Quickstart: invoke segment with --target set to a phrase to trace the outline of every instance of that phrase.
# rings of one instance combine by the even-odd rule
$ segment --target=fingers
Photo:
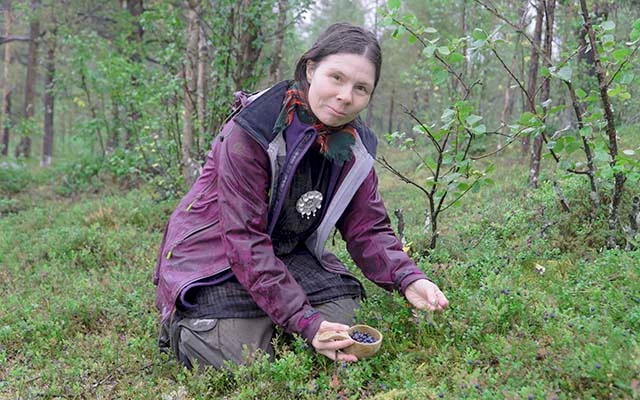
[[[312,345],[318,353],[322,354],[331,359],[334,360],[349,362],[353,362],[358,360],[356,356],[339,351],[351,345],[355,342],[346,332],[348,330],[349,326],[343,324],[324,321],[321,324],[319,329],[312,341]],[[332,334],[335,334],[335,340],[324,340],[328,337],[332,337]]]
[[[448,306],[448,301],[444,294],[436,287],[434,290],[428,292],[427,297],[427,309],[431,311],[441,311]]]
[[[405,292],[406,299],[418,309],[433,311],[441,311],[448,306],[448,301],[446,297],[438,287],[433,283],[425,279],[423,279],[415,282],[410,285]]]
[[[438,304],[440,307],[440,309],[443,309],[447,307],[449,303],[448,300],[444,294],[439,289],[436,294],[437,296],[437,300]]]
[[[351,354],[347,354],[337,350],[332,351],[330,350],[318,350],[318,353],[323,355],[327,357],[332,360],[335,360],[345,362],[354,362],[358,361],[358,358],[354,355]]]
[[[319,341],[313,344],[317,351],[323,350],[327,350],[332,351],[340,350],[349,346],[354,343],[354,339],[344,339],[342,340],[338,340],[323,342]]]

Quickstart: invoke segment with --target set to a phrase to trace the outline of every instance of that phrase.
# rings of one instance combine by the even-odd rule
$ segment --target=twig
[[[465,93],[468,94],[471,90],[469,86],[465,83],[461,76],[452,69],[451,65],[444,60],[436,53],[434,53],[435,58],[443,64],[444,64],[448,71],[450,73],[461,83],[465,90]],[[404,28],[420,42],[424,47],[428,47],[427,43],[417,34],[409,27],[403,22],[393,17],[393,21]]]
[[[442,153],[442,149],[440,145],[437,141],[433,136],[429,129],[416,117],[414,113],[405,106],[402,104],[399,105],[405,110],[403,111],[419,124],[431,140],[434,145],[438,151],[438,152]]]
[[[430,194],[424,188],[406,177],[390,165],[383,156],[379,158],[376,158],[376,161],[380,163],[381,165],[403,181],[416,187],[426,194],[428,197]]]

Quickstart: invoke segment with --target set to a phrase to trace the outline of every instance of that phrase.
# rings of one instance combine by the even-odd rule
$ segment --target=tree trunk
[[[144,31],[140,22],[140,17],[144,8],[143,0],[121,0],[121,5],[129,11],[133,21],[133,29],[129,37],[129,43],[136,48],[142,43]],[[138,121],[141,116],[140,110],[132,102],[127,101],[127,111],[129,122],[125,124],[126,128],[125,148],[131,148],[135,145],[138,128]],[[141,62],[141,56],[137,50],[132,53],[129,61],[134,64]],[[131,85],[135,87],[140,85],[136,76],[131,75]]]
[[[239,54],[236,55],[236,67],[233,77],[235,85],[235,90],[241,90],[247,81],[256,71],[256,65],[262,50],[262,46],[257,44],[257,40],[261,33],[260,28],[252,18],[247,11],[251,8],[252,0],[240,0],[237,5],[239,18],[237,24],[236,29],[240,31],[239,36]]]
[[[600,96],[607,124],[608,143],[611,168],[615,170],[617,165],[617,158],[618,152],[615,122],[613,111],[608,94],[608,90],[609,86],[607,80],[606,71],[601,61],[599,56],[595,32],[589,18],[589,12],[585,0],[580,0],[581,7],[583,18],[588,35],[591,48],[593,53],[595,69],[598,80]],[[608,222],[610,231],[607,240],[607,245],[610,249],[616,247],[615,235],[618,229],[619,223],[619,209],[624,189],[624,185],[626,178],[623,172],[616,172],[614,175],[614,190],[609,207],[609,211]]]
[[[111,114],[113,122],[113,127],[107,139],[106,149],[108,153],[112,153],[119,147],[120,137],[120,131],[122,123],[120,116],[120,107],[117,101],[112,97],[111,100]]]
[[[285,25],[288,8],[288,0],[278,0],[278,18],[276,30],[276,40],[274,44],[274,48],[272,60],[269,73],[269,82],[273,84],[281,80],[282,78],[282,73],[281,64],[283,56],[283,46],[286,29]]]
[[[544,46],[543,50],[545,55],[545,67],[550,69],[553,41],[553,30],[555,11],[555,0],[543,0],[542,3],[546,17]],[[540,132],[534,137],[534,143],[531,154],[529,176],[529,185],[534,188],[538,188],[538,183],[542,150],[543,145],[544,133]],[[543,79],[540,100],[542,104],[546,104],[550,97],[550,77],[548,76]],[[546,113],[549,106],[543,106],[545,115],[544,119],[546,120]]]
[[[44,106],[45,110],[44,121],[44,132],[42,152],[41,162],[41,166],[47,167],[51,165],[52,159],[54,132],[54,104],[55,98],[54,91],[55,67],[56,35],[56,29],[54,28],[51,33],[51,36],[48,42],[47,56],[46,61],[45,91],[44,96]]]
[[[497,150],[501,150],[504,145],[504,137],[508,137],[510,133],[508,123],[511,117],[516,99],[511,88],[512,82],[512,78],[510,74],[507,74],[506,79],[503,102],[503,106],[501,114],[501,133],[498,138]],[[515,72],[518,66],[519,59],[522,59],[522,49],[521,40],[522,36],[518,34],[514,48],[514,52],[511,65],[511,70]],[[527,18],[527,8],[526,5],[523,9],[520,21],[519,26],[524,26]],[[515,7],[512,3],[510,6]]]
[[[23,110],[23,118],[27,125],[27,129],[30,130],[29,126],[32,122],[35,109],[35,86],[37,79],[37,61],[38,40],[40,28],[40,24],[38,19],[33,19],[30,24],[30,40],[28,48],[27,71],[25,82],[25,94]],[[30,132],[26,132],[21,138],[20,142],[16,148],[15,153],[16,158],[23,156],[28,159],[31,155],[31,141]],[[31,0],[31,10],[34,11],[40,6],[40,0]]]
[[[373,124],[374,120],[375,99],[371,98],[367,110],[366,120],[365,122],[367,126],[371,128]],[[373,32],[376,37],[378,36],[378,12],[377,14],[378,6],[378,0],[376,0],[375,3],[374,26],[374,30]],[[381,119],[381,126],[383,125],[383,121]]]
[[[393,131],[393,116],[394,112],[395,92],[395,88],[396,87],[392,88],[392,92],[390,98],[390,102],[388,120],[388,133],[392,133]]]
[[[186,3],[188,7],[187,14],[188,25],[187,30],[187,45],[183,69],[184,73],[183,123],[182,140],[182,172],[184,180],[190,185],[195,180],[193,155],[194,121],[195,99],[197,80],[196,72],[197,68],[199,25],[199,19],[198,12],[200,8],[198,0],[190,0]]]
[[[199,24],[197,67],[197,105],[196,103],[199,130],[198,139],[198,154],[202,159],[207,149],[206,135],[209,130],[206,108],[208,88],[208,75],[209,55],[208,46],[203,24]]]
[[[539,65],[539,55],[538,50],[540,46],[542,35],[542,27],[544,8],[544,0],[536,0],[536,15],[532,49],[529,64],[529,70],[526,96],[529,98],[525,102],[525,111],[535,113],[535,110],[532,105],[535,104],[535,94],[536,90]],[[528,136],[523,137],[522,145],[523,155],[527,155],[529,153],[530,143],[530,137]]]
[[[3,80],[3,107],[2,140],[0,144],[0,155],[7,156],[10,142],[11,110],[11,95],[12,89],[10,85],[9,75],[11,60],[11,47],[10,43],[4,43],[4,57]],[[5,0],[4,4],[5,28],[5,34],[8,38],[11,33],[12,17],[11,4],[11,0]]]

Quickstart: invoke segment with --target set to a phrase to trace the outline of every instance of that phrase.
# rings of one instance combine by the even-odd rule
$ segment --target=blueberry
[[[350,335],[352,339],[358,342],[363,343],[368,343],[370,344],[375,342],[376,341],[374,337],[365,332],[355,331],[353,331]]]

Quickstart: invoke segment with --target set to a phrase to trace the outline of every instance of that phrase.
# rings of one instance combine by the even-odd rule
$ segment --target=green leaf
[[[579,88],[575,90],[576,96],[577,98],[581,100],[585,98],[587,94],[586,93],[583,89]]]
[[[424,29],[424,32],[427,33],[431,34],[439,32],[434,28],[432,27],[428,27]]]
[[[631,54],[631,50],[628,48],[621,48],[614,51],[613,51],[612,55],[617,62],[619,62],[623,61]]]
[[[387,15],[383,18],[382,23],[382,25],[385,26],[391,26],[394,24],[393,17],[389,15]]]
[[[580,130],[580,135],[583,137],[589,137],[592,135],[593,131],[592,127],[590,126],[586,126],[581,129]]]
[[[601,24],[601,28],[605,31],[609,31],[615,29],[616,24],[615,23],[614,21],[608,20],[609,21],[605,21]]]
[[[465,58],[464,57],[461,53],[455,52],[453,52],[448,59],[449,63],[453,64],[464,61]]]
[[[609,34],[604,34],[606,35],[603,35],[601,40],[602,40],[603,45],[614,45],[615,43],[615,38],[613,35]]]
[[[483,119],[483,117],[478,115],[472,114],[467,117],[465,121],[469,126],[472,126],[476,124]]]
[[[564,141],[562,140],[558,140],[558,141],[554,143],[555,142],[550,141],[547,145],[548,148],[552,148],[555,152],[559,153],[560,152],[564,149]]]
[[[594,159],[597,161],[604,162],[608,162],[609,160],[609,154],[607,151],[603,150],[596,150],[595,153]]]
[[[407,38],[407,42],[410,44],[412,44],[416,43],[417,39],[415,35],[409,35]]]
[[[478,28],[477,28],[473,30],[472,37],[478,41],[483,41],[487,40],[487,33],[482,30]]]
[[[628,85],[632,83],[635,78],[635,74],[633,72],[629,71],[623,73],[619,75],[619,83],[624,85]]]
[[[631,149],[626,149],[622,151],[625,155],[631,156],[635,155],[635,151]]]
[[[438,52],[446,56],[450,54],[450,51],[448,47],[446,46],[440,46],[442,47],[438,47]]]
[[[387,3],[388,8],[391,10],[396,10],[400,8],[401,4],[401,0],[388,0]]]
[[[442,114],[441,119],[443,122],[447,122],[452,121],[455,115],[455,111],[453,109],[449,108],[450,109],[446,109]]]
[[[558,71],[551,71],[551,74],[556,77],[562,80],[570,83],[571,82],[572,74],[572,68],[568,66],[564,66]]]
[[[432,57],[436,49],[436,46],[432,44],[429,45],[423,49],[422,53],[425,57],[430,58]]]
[[[486,127],[483,123],[479,125],[472,128],[471,129],[472,132],[479,135],[487,133],[486,132]]]

